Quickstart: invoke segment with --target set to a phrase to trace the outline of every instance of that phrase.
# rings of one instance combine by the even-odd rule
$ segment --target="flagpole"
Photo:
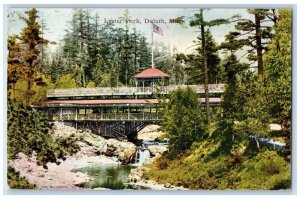
[[[154,28],[153,24],[152,22],[152,24],[151,33],[152,31],[151,35],[152,45],[151,43],[152,57],[152,68],[154,68],[154,64],[153,53],[153,26]]]

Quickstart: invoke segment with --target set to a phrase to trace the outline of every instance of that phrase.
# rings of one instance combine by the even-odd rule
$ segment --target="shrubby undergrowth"
[[[8,106],[7,125],[7,151],[9,159],[14,159],[19,152],[22,152],[28,156],[35,154],[37,156],[38,164],[44,166],[42,167],[47,168],[46,164],[49,162],[54,162],[59,164],[58,158],[64,160],[64,155],[76,153],[79,149],[79,146],[76,144],[77,138],[73,136],[67,137],[52,137],[49,133],[50,126],[45,116],[29,107],[19,104],[13,102],[9,102]]]
[[[262,149],[254,153],[252,150],[253,146],[251,146],[253,143],[246,142],[245,145],[228,153],[220,150],[220,142],[215,142],[212,135],[208,140],[201,141],[194,144],[192,148],[184,154],[178,157],[178,159],[170,160],[164,157],[159,159],[153,164],[148,166],[152,169],[144,174],[144,178],[156,181],[160,183],[170,183],[179,186],[183,186],[192,189],[213,189],[224,190],[228,189],[249,190],[267,190],[290,189],[290,164],[281,156],[275,151],[271,151],[267,149]]]

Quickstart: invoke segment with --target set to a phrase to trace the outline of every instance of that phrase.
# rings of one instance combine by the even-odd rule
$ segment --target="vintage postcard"
[[[276,190],[291,190],[291,112],[292,102],[291,98],[292,44],[292,8],[204,8],[200,6],[192,8],[52,8],[31,7],[21,8],[8,8],[7,25],[7,78],[7,189],[78,190]]]

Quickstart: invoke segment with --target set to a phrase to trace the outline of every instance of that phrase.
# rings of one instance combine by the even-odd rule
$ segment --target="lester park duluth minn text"
[[[171,18],[168,20],[162,18],[154,19],[145,18],[143,19],[139,19],[135,18],[137,19],[128,19],[127,22],[130,23],[136,24],[149,23],[165,24],[168,23],[180,23],[183,22],[179,19],[171,19]],[[106,23],[122,23],[126,20],[120,19],[115,19],[103,18],[103,22]]]

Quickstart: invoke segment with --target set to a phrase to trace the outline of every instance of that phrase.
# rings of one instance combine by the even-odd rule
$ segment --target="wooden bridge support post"
[[[62,108],[60,108],[60,120],[62,120]]]
[[[76,106],[75,111],[75,120],[78,120],[78,110]],[[77,127],[77,122],[76,124],[76,129]]]
[[[130,120],[130,110],[128,105],[128,111],[127,109],[128,115],[128,120]]]

